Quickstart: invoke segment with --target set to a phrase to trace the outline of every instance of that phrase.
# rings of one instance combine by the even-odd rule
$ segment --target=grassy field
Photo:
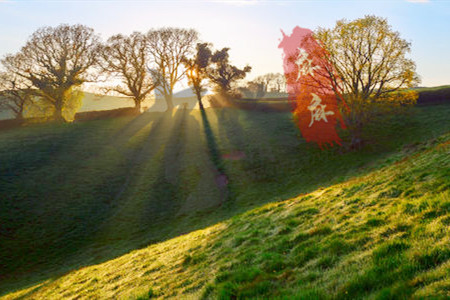
[[[415,89],[419,92],[418,104],[422,104],[424,105],[436,103],[446,103],[446,104],[450,103],[450,85],[445,85],[447,86],[442,86],[423,88],[419,88]]]
[[[54,126],[49,124],[0,132],[0,236],[0,277],[0,293],[9,297],[33,297],[39,299],[55,297],[134,297],[154,295],[180,297],[184,295],[226,298],[237,296],[273,296],[353,298],[367,296],[389,297],[392,293],[406,295],[448,295],[450,289],[448,269],[449,181],[449,153],[450,105],[417,108],[410,114],[387,119],[366,130],[374,139],[359,152],[344,152],[337,148],[323,151],[302,141],[289,113],[260,112],[232,109],[209,109],[202,115],[199,111],[177,110],[172,113],[146,113],[136,119],[131,117]]]

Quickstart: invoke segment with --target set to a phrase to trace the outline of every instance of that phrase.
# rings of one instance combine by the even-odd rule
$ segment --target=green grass
[[[419,92],[426,91],[441,91],[446,90],[450,88],[450,85],[441,85],[443,86],[427,87],[420,87],[415,89],[419,91]]]
[[[450,100],[450,85],[444,85],[446,86],[442,86],[423,88],[417,88],[415,89],[419,94],[418,104],[442,103],[446,103],[448,104]]]
[[[448,270],[449,179],[448,140],[450,106],[416,108],[413,114],[389,118],[367,130],[373,138],[360,152],[343,152],[337,148],[324,151],[303,142],[288,113],[269,113],[222,109],[207,109],[207,127],[199,112],[178,110],[173,114],[147,113],[136,119],[124,118],[55,126],[43,125],[0,132],[1,265],[0,290],[8,297],[61,298],[81,296],[86,298],[184,296],[221,298],[246,297],[339,298],[347,299],[367,297],[389,298],[394,296],[449,295]],[[217,169],[227,174],[229,183],[225,189],[216,185]],[[221,155],[236,152],[246,153],[241,160],[227,160]]]

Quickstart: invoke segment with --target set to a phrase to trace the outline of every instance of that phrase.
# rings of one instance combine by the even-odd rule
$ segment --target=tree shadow
[[[214,166],[213,173],[215,177],[215,182],[220,192],[221,196],[220,203],[224,203],[229,197],[233,197],[230,194],[230,180],[226,173],[226,171],[222,157],[220,152],[210,123],[207,115],[205,109],[200,109],[201,116],[203,125],[203,129],[208,151],[209,157]]]
[[[177,110],[173,117],[171,112],[165,112],[153,125],[141,148],[137,150],[130,163],[125,181],[114,198],[116,205],[115,212],[104,222],[95,239],[96,243],[110,239],[129,242],[141,233],[165,216],[172,216],[176,208],[175,203],[177,199],[178,181],[178,174],[177,165],[182,158],[184,143],[182,136],[185,119],[187,113],[183,110]]]
[[[55,216],[40,223],[29,223],[25,218],[23,224],[31,229],[27,240],[17,240],[2,251],[5,255],[5,275],[1,278],[2,290],[9,291],[62,275],[71,270],[106,261],[165,238],[172,229],[163,227],[179,216],[179,212],[198,183],[183,182],[181,173],[185,172],[184,167],[186,145],[190,143],[187,139],[187,128],[198,129],[197,120],[190,115],[188,109],[178,109],[173,112],[153,113],[139,118],[113,134],[114,138],[95,153],[89,153],[89,162],[84,162],[64,179],[78,190],[83,183],[83,172],[99,171],[98,180],[82,188],[84,201],[76,203],[76,195],[70,195],[63,201],[58,202],[61,193],[52,193],[47,201],[53,200]],[[126,149],[121,145],[152,123],[138,147]],[[101,165],[93,167],[89,165],[99,156],[111,156],[111,166]],[[51,229],[44,238],[48,244],[41,244],[33,234],[39,233],[41,227]],[[63,202],[67,209],[58,212]],[[38,193],[36,200],[45,196]],[[86,171],[83,165],[90,166]],[[32,208],[30,213],[35,212]]]
[[[144,127],[146,126],[155,119],[155,113],[144,112],[140,114],[131,120],[126,124],[112,136],[111,142],[116,146],[120,146],[125,140],[133,136]]]
[[[224,148],[224,157],[229,161],[239,161],[238,167],[241,182],[252,183],[272,181],[277,179],[277,174],[272,171],[279,169],[274,163],[275,159],[271,147],[272,145],[267,141],[268,137],[266,133],[268,129],[264,126],[252,127],[254,124],[249,123],[247,119],[248,112],[233,108],[224,108],[215,111],[219,127],[218,132]],[[251,112],[254,114],[260,112]]]
[[[109,135],[111,129],[116,138],[111,140],[107,136],[96,145],[91,145],[92,139],[105,133],[97,123],[76,124],[68,131],[62,133],[63,138],[55,140],[55,133],[51,143],[46,141],[37,149],[32,148],[18,151],[35,155],[33,150],[42,151],[46,161],[29,166],[30,171],[13,177],[10,187],[2,180],[2,209],[1,216],[6,225],[1,227],[1,257],[2,273],[0,280],[14,289],[17,279],[27,277],[28,273],[50,274],[61,268],[63,272],[84,264],[70,258],[92,242],[92,237],[102,224],[117,208],[115,197],[126,183],[128,160],[119,145],[126,142],[129,138],[151,121],[147,116],[142,116],[138,123],[134,122],[134,129],[129,124],[128,129],[116,125],[106,129]],[[107,156],[111,159],[102,164],[96,164],[97,158]],[[162,117],[152,115],[156,126]],[[46,279],[48,275],[41,275],[31,281]],[[88,257],[86,261],[93,261],[95,258]],[[84,152],[76,147],[82,145]],[[46,147],[48,143],[53,147]],[[90,130],[85,130],[88,125]],[[128,135],[123,134],[127,131]]]
[[[65,170],[55,176],[62,176],[65,186],[47,192],[43,189],[33,198],[54,207],[49,224],[35,218],[23,219],[24,226],[30,227],[29,240],[18,241],[18,246],[27,244],[28,248],[12,247],[2,263],[11,273],[1,279],[3,293],[50,278],[55,278],[74,269],[107,261],[133,250],[217,223],[234,215],[265,203],[298,195],[354,176],[361,166],[391,154],[392,147],[382,153],[368,152],[340,154],[336,149],[321,151],[316,147],[306,144],[297,137],[298,130],[290,120],[289,114],[243,112],[228,108],[223,112],[213,109],[207,109],[196,118],[192,112],[179,110],[173,114],[154,113],[148,129],[143,121],[138,129],[127,129],[133,135],[145,129],[142,142],[136,147],[123,151],[122,147],[117,148],[114,143],[120,144],[131,138],[125,134],[117,136],[85,157],[77,157],[72,167],[78,166],[75,171]],[[220,193],[215,187],[208,190],[215,182],[211,179],[220,169],[230,177],[227,189],[244,194],[249,190],[258,191],[258,198],[246,204],[235,203],[232,208],[219,206]],[[245,157],[238,162],[224,160],[223,153],[235,149],[243,151],[251,150],[247,156],[253,159],[246,167]],[[39,226],[56,231],[55,238],[48,244],[39,244],[40,235]],[[100,153],[107,158],[104,164],[89,166]],[[64,208],[58,207],[64,198],[72,199]],[[209,198],[214,199],[215,206],[206,207]],[[236,168],[248,168],[247,172],[237,172]],[[95,172],[87,180],[81,175]],[[256,198],[249,192],[245,197]],[[251,154],[254,148],[260,154]],[[443,112],[442,120],[448,120]],[[12,260],[20,261],[14,266]],[[214,116],[218,122],[216,130]],[[244,180],[243,185],[238,182]]]

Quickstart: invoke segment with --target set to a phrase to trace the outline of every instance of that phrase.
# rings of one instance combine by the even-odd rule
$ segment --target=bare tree
[[[192,29],[172,28],[163,28],[155,30],[150,30],[147,34],[148,51],[150,53],[153,76],[159,83],[157,89],[164,95],[167,106],[167,110],[172,110],[174,106],[172,101],[173,95],[173,90],[175,86],[186,74],[186,70],[183,65],[183,59],[190,56],[198,39],[198,32]]]
[[[286,89],[286,79],[284,75],[280,73],[275,73],[274,83],[276,91],[280,93],[284,91],[285,93]]]
[[[67,106],[72,96],[74,89],[78,88],[85,82],[94,80],[93,73],[88,71],[97,63],[96,55],[99,47],[98,38],[92,29],[83,25],[68,25],[64,24],[57,27],[43,27],[34,32],[26,44],[17,55],[7,55],[2,61],[8,72],[30,81],[34,88],[33,91],[45,101],[51,104],[54,108],[54,119],[60,121],[65,121],[62,113],[65,106]]]
[[[186,74],[190,85],[191,85],[192,89],[196,95],[199,102],[200,109],[203,110],[204,109],[202,101],[202,94],[205,90],[205,86],[204,82],[208,77],[207,69],[211,61],[212,52],[210,48],[208,43],[198,43],[196,49],[196,55],[192,58],[185,58],[184,63],[187,70]]]
[[[269,73],[262,75],[255,78],[253,82],[259,85],[258,92],[258,97],[263,97],[264,95],[272,90],[276,90],[277,92],[281,92],[283,89],[284,84],[285,86],[285,76],[280,73]]]
[[[269,73],[264,75],[259,76],[254,79],[254,82],[260,85],[260,89],[258,97],[263,97],[268,91],[269,86],[275,79],[275,74],[273,73]]]
[[[246,66],[242,69],[237,68],[229,63],[229,48],[224,48],[216,51],[213,55],[211,59],[212,64],[208,70],[208,76],[211,82],[215,85],[216,89],[219,93],[226,93],[230,92],[233,83],[240,79],[243,79],[247,73],[251,71],[251,66]]]
[[[142,103],[151,92],[156,88],[157,82],[152,79],[152,75],[148,68],[149,61],[148,46],[145,36],[138,32],[134,32],[129,36],[125,36],[120,34],[112,36],[108,39],[101,52],[101,58],[102,69],[106,72],[121,79],[121,84],[107,89],[129,97],[133,98],[136,110],[140,112]]]
[[[33,92],[31,88],[31,83],[20,77],[16,75],[9,73],[4,72],[0,74],[0,109],[6,109],[12,111],[14,114],[16,119],[20,120],[24,118],[24,113],[26,108],[33,103]]]
[[[252,96],[250,97],[258,98],[262,98],[266,93],[266,86],[262,83],[255,80],[253,81],[251,81],[247,82],[246,86],[247,90],[251,93]]]

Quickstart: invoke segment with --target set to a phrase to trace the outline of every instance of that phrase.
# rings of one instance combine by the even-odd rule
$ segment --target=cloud
[[[406,0],[407,2],[416,3],[428,3],[431,1],[429,0]]]

